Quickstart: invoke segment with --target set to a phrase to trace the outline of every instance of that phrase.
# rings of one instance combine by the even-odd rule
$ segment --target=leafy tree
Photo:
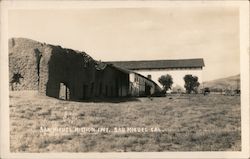
[[[187,93],[190,94],[193,90],[193,92],[198,93],[198,92],[197,90],[200,84],[198,81],[198,77],[190,75],[190,74],[186,75],[184,77],[185,84],[184,86],[185,88]]]
[[[210,93],[210,91],[209,87],[205,87],[203,90],[203,92],[204,96]]]
[[[167,74],[166,75],[162,75],[158,80],[161,85],[162,85],[165,92],[170,89],[171,89],[172,83],[173,85],[173,80],[171,75]]]

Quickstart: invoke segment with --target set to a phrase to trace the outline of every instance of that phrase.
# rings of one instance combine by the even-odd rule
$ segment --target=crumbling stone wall
[[[39,69],[37,64],[39,60],[39,58],[44,49],[44,47],[42,43],[36,42],[28,39],[20,38],[16,38],[14,39],[10,39],[9,42],[9,76],[11,89],[16,90],[37,90],[38,88],[38,84],[39,78],[38,71]],[[20,74],[22,78],[19,78],[19,82],[15,81],[12,77],[16,74]]]
[[[110,65],[106,65],[100,62],[95,61],[94,59],[84,52],[77,51],[63,48],[59,46],[44,44],[29,39],[19,38],[9,39],[9,74],[11,89],[14,90],[38,90],[40,94],[46,95],[52,97],[74,100],[85,99],[89,99],[97,97],[114,97],[129,96],[129,73],[120,70]]]
[[[83,52],[77,52],[73,50],[69,49],[64,49],[59,46],[51,46],[52,50],[50,56],[48,56],[44,57],[44,63],[43,61],[41,68],[43,69],[42,73],[43,72],[48,75],[46,80],[43,81],[47,80],[46,89],[46,93],[48,96],[57,97],[60,92],[60,85],[61,83],[65,84],[68,88],[70,93],[69,94],[70,99],[81,99],[82,97],[83,91],[82,93],[83,84],[94,80],[95,64],[95,62],[90,56]]]
[[[23,38],[13,38],[9,40],[9,77],[10,85],[12,90],[39,90],[39,93],[50,96],[58,98],[60,89],[60,83],[64,83],[68,86],[71,93],[69,98],[80,98],[82,92],[81,87],[81,83],[86,82],[94,78],[95,62],[90,56],[83,52],[66,49],[56,46],[40,43],[29,39]],[[17,73],[21,75],[20,81],[13,80],[13,76]]]

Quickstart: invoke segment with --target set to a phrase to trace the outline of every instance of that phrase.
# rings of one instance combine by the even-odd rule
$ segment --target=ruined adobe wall
[[[10,86],[13,85],[11,86],[13,87],[9,89],[18,90],[37,90],[38,88],[39,76],[38,78],[39,67],[37,64],[40,59],[41,54],[44,50],[44,44],[28,39],[20,38],[11,38],[13,39],[9,39],[9,76]],[[19,74],[23,77],[19,78],[19,84],[17,81],[13,80],[13,75],[15,74]]]
[[[68,88],[70,93],[69,92],[70,99],[74,100],[75,99],[82,99],[83,93],[83,85],[90,82],[94,80],[95,62],[90,56],[83,52],[75,51],[74,50],[61,48],[60,46],[51,46],[52,51],[49,56],[45,55],[41,62],[41,75],[46,78],[40,80],[47,82],[46,89],[42,88],[40,90],[46,90],[46,95],[58,98],[61,83],[65,84]]]
[[[77,99],[81,98],[83,92],[82,88],[84,84],[90,81],[94,81],[95,69],[95,62],[90,56],[83,52],[63,48],[59,46],[55,46],[41,43],[28,39],[24,38],[13,38],[9,40],[9,79],[10,83],[13,82],[12,76],[16,73],[20,73],[23,78],[19,78],[19,83],[14,83],[11,89],[16,90],[39,90],[39,93],[42,94],[58,98],[60,89],[60,83],[66,84],[70,91],[70,99]]]
[[[38,90],[40,94],[58,98],[61,96],[67,97],[67,99],[73,100],[86,99],[98,97],[108,97],[129,96],[129,74],[108,65],[106,67],[102,68],[94,59],[84,52],[63,48],[59,46],[44,44],[29,39],[21,38],[9,39],[9,71],[10,83],[13,82],[12,76],[16,73],[20,73],[21,77],[18,82],[15,81],[11,89],[16,90]]]

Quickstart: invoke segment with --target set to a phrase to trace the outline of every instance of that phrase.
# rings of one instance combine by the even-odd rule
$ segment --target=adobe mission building
[[[39,42],[24,38],[13,38],[9,40],[9,74],[10,90],[37,90],[42,95],[69,100],[76,100],[97,98],[114,97],[141,96],[153,95],[158,93],[162,90],[154,81],[140,74],[130,70],[109,64],[97,61],[84,52],[64,48]]]
[[[172,76],[173,80],[172,90],[170,91],[176,92],[178,91],[185,92],[184,85],[185,84],[183,79],[185,75],[190,74],[198,77],[199,84],[200,83],[202,83],[202,72],[204,65],[205,67],[204,61],[201,57],[196,59],[189,59],[167,60],[161,60],[139,61],[112,61],[106,62],[116,66],[128,69],[138,73],[150,79],[151,79],[160,86],[162,85],[158,82],[158,79],[163,75],[164,75],[168,74]]]
[[[204,66],[203,59],[168,60],[138,61],[118,61],[102,62],[94,60],[93,58],[84,52],[63,48],[60,46],[51,45],[24,38],[13,38],[9,40],[9,74],[10,90],[37,90],[42,95],[69,100],[80,100],[97,98],[116,97],[141,96],[158,95],[163,91],[158,80],[161,75],[171,74],[173,81],[173,87],[172,91],[180,90],[184,91],[184,82],[183,77],[187,74],[191,74],[197,76],[201,84],[202,80],[202,70]]]

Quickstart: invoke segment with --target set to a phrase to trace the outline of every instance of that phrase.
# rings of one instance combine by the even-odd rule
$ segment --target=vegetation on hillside
[[[240,75],[234,75],[236,76],[232,76],[225,78],[223,78],[215,80],[203,82],[203,86],[206,87],[210,88],[211,91],[215,91],[218,92],[228,90],[235,90],[240,89]]]

